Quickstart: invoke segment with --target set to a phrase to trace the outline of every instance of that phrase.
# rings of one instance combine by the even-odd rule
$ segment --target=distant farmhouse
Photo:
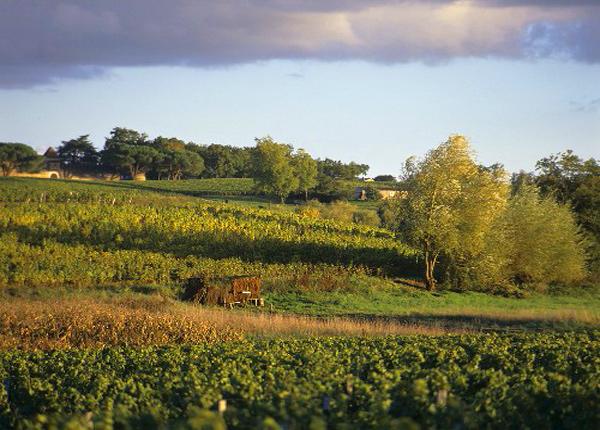
[[[354,200],[369,200],[368,194],[371,189],[378,194],[379,198],[384,200],[392,198],[400,198],[406,196],[406,191],[390,188],[386,188],[374,189],[369,187],[365,187],[357,186],[354,190]]]

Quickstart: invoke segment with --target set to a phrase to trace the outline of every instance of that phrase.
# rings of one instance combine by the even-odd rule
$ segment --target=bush
[[[353,223],[353,218],[355,207],[346,201],[338,201],[322,206],[321,213],[322,217],[328,219],[349,223]]]
[[[508,244],[502,245],[510,252],[509,265],[509,271],[516,282],[532,284],[539,283],[547,284],[552,283],[570,283],[582,280],[585,276],[585,250],[583,236],[575,221],[573,214],[568,206],[558,204],[551,198],[541,198],[534,187],[523,187],[510,201],[505,214],[506,223],[508,230]]]
[[[348,223],[352,223],[376,227],[380,226],[380,220],[377,212],[367,209],[359,209],[355,206],[345,201],[338,201],[326,204],[321,203],[317,200],[312,200],[298,207],[294,210],[300,215],[310,218],[323,218]]]
[[[380,220],[378,215],[376,211],[364,209],[362,210],[358,210],[354,212],[353,217],[353,221],[358,224],[367,225],[377,227],[380,225]]]

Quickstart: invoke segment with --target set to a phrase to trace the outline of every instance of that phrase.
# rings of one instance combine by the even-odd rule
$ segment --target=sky
[[[154,137],[160,135],[206,144],[220,143],[246,147],[265,134],[317,156],[370,164],[370,174],[398,174],[406,157],[423,154],[456,132],[468,136],[482,164],[503,163],[510,171],[533,170],[537,159],[571,148],[581,157],[600,157],[600,0],[428,0],[422,1],[400,0],[219,0],[103,0],[1,0],[0,5],[0,141],[28,143],[40,151],[86,133],[100,149],[113,126],[130,127]]]

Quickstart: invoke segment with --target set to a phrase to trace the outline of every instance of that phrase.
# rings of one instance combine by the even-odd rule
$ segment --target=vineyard
[[[418,273],[418,254],[386,229],[283,211],[205,200],[203,195],[244,195],[242,180],[149,181],[144,183],[43,181],[8,178],[0,180],[0,347],[0,428],[44,429],[181,428],[199,429],[452,428],[594,428],[600,423],[598,387],[600,383],[600,339],[597,289],[582,290],[581,297],[546,297],[532,315],[525,299],[498,298],[424,292],[412,278]],[[227,310],[182,303],[182,292],[189,277],[259,276],[269,305],[265,309]],[[471,296],[470,308],[451,305],[450,297],[463,302]],[[504,323],[510,333],[497,333]],[[490,330],[492,317],[499,323]]]
[[[286,263],[295,261],[365,266],[393,271],[414,270],[416,253],[398,241],[386,230],[305,217],[291,213],[275,213],[267,210],[243,208],[215,203],[205,202],[183,206],[159,207],[124,204],[115,205],[100,203],[8,203],[0,206],[0,233],[11,233],[17,235],[19,241],[42,246],[48,240],[70,244],[89,245],[104,250],[135,249],[168,253],[182,257],[189,255],[216,258],[236,257],[243,260]]]
[[[347,267],[321,263],[313,264],[298,262],[269,264],[258,261],[247,262],[237,258],[214,259],[189,255],[180,258],[167,253],[132,249],[102,250],[89,245],[69,245],[52,240],[44,240],[39,246],[20,242],[15,233],[0,235],[0,286],[16,288],[22,286],[46,288],[55,286],[88,287],[99,285],[122,285],[175,286],[192,277],[209,277],[214,274],[233,276],[243,274],[264,277],[266,292],[280,289],[301,291],[306,289],[314,291],[330,291],[348,288],[356,280],[369,280],[369,271],[361,266]]]
[[[45,180],[8,177],[9,178],[0,178],[0,201],[96,201],[123,197],[132,198],[150,194],[161,193],[162,198],[165,194],[190,196],[231,195],[245,195],[252,194],[253,180],[245,178],[206,179],[199,179],[172,181],[144,181],[140,182],[124,181],[91,181]]]
[[[0,376],[4,381],[0,394],[0,426],[43,427],[55,422],[99,428],[126,427],[153,428],[166,424],[183,428],[223,428],[223,422],[233,428],[418,428],[418,424],[426,428],[595,428],[599,424],[600,342],[597,332],[585,334],[496,335],[478,336],[355,338],[315,338],[303,340],[251,340],[235,343],[160,348],[83,350],[48,352],[0,352]],[[220,399],[227,402],[222,418],[214,413]]]

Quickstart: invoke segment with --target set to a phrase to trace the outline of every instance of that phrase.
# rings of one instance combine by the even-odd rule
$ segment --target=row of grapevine
[[[7,351],[0,354],[0,427],[43,428],[45,423],[71,416],[83,417],[97,428],[154,428],[179,424],[189,428],[219,428],[220,418],[202,410],[214,410],[220,399],[228,403],[222,419],[231,428],[375,428],[487,428],[569,428],[574,429],[597,428],[600,423],[600,332],[575,334],[469,335],[440,337],[328,338],[257,340],[202,345],[135,349],[117,348],[40,352]]]
[[[92,287],[98,285],[130,284],[163,286],[167,285],[179,285],[188,278],[200,276],[209,277],[217,274],[221,276],[246,275],[261,276],[264,280],[264,287],[268,292],[280,288],[299,290],[334,290],[351,287],[355,279],[366,278],[370,273],[365,268],[295,262],[283,264],[255,262],[245,262],[237,258],[216,259],[193,256],[177,257],[170,254],[139,250],[100,250],[88,245],[71,245],[49,240],[36,245],[19,242],[16,233],[0,235],[0,286],[21,286],[44,287],[63,286]]]
[[[72,244],[85,244],[106,250],[133,249],[170,253],[180,256],[191,255],[214,258],[236,257],[246,261],[327,263],[349,265],[360,265],[404,273],[415,269],[415,252],[401,243],[387,230],[360,225],[340,223],[329,220],[314,219],[297,214],[239,207],[216,203],[202,203],[168,207],[149,205],[82,203],[0,203],[0,233],[15,233],[22,242],[37,244],[49,240]]]

